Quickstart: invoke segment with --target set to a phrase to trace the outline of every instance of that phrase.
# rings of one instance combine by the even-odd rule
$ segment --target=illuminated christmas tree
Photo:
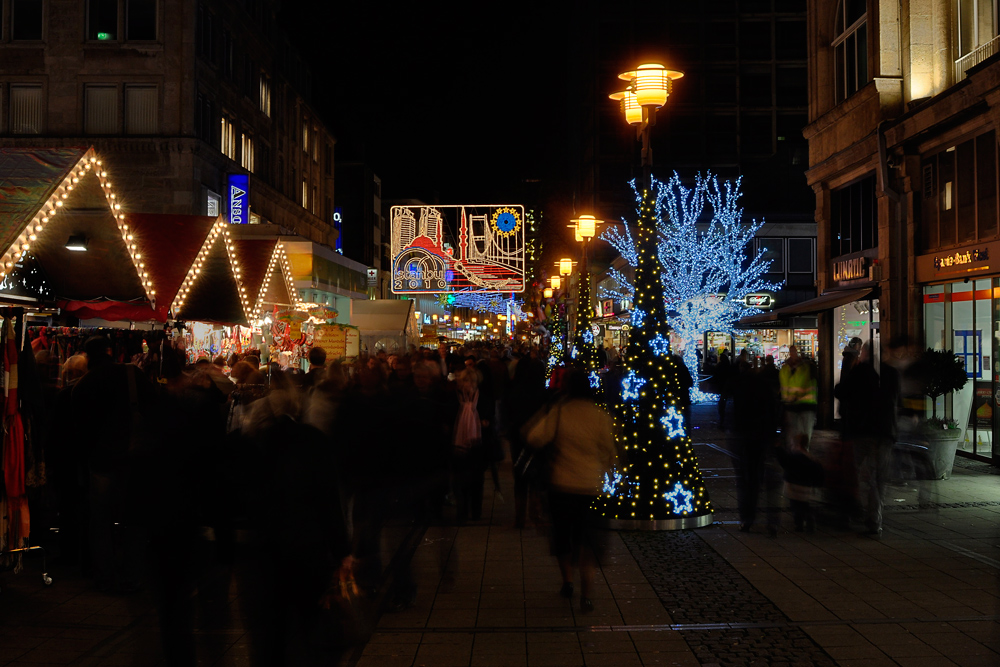
[[[596,508],[614,529],[673,529],[705,526],[712,522],[712,508],[685,423],[677,365],[670,352],[657,240],[656,218],[658,197],[647,192],[639,201],[636,286],[628,347],[625,355],[621,396],[614,412],[619,451],[623,451],[626,460],[622,468],[607,477],[603,495],[597,500]]]
[[[592,328],[592,320],[593,310],[591,302],[591,283],[589,271],[584,268],[579,279],[578,304],[577,313],[576,332],[572,354],[573,358],[582,365],[587,374],[592,389],[599,392],[601,385],[601,379],[599,374],[600,364],[598,360],[597,345]]]
[[[548,324],[551,332],[550,343],[547,360],[546,359],[545,386],[549,387],[552,375],[555,369],[565,364],[566,350],[565,342],[566,334],[566,322],[556,311]]]

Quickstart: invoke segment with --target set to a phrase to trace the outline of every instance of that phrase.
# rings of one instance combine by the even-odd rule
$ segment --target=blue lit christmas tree
[[[545,386],[549,387],[553,373],[555,369],[565,364],[566,352],[565,340],[566,338],[566,322],[556,311],[551,319],[549,325],[549,329],[551,332],[549,349],[546,361],[545,382]]]
[[[624,467],[606,478],[604,493],[597,501],[596,508],[613,529],[674,529],[704,526],[712,522],[712,508],[685,423],[677,365],[670,353],[660,263],[658,255],[656,219],[659,197],[645,192],[639,202],[639,211],[634,303],[632,313],[630,337],[624,363],[621,397],[614,414],[618,444],[626,459]]]

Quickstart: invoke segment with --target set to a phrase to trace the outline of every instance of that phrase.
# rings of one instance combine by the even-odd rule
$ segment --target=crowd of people
[[[546,456],[546,468],[556,475],[553,514],[558,559],[564,571],[564,594],[572,595],[571,568],[583,546],[593,547],[581,520],[609,465],[610,427],[594,442],[570,436],[599,416],[584,373],[570,368],[548,387],[538,347],[482,344],[366,354],[348,363],[328,362],[322,348],[311,349],[308,373],[262,364],[257,351],[189,364],[185,350],[168,346],[124,364],[112,361],[107,339],[97,335],[63,365],[58,386],[52,386],[52,425],[48,437],[58,517],[61,560],[81,566],[103,590],[151,590],[158,604],[164,650],[172,664],[195,664],[194,599],[210,617],[213,604],[224,608],[231,581],[237,581],[258,664],[282,664],[289,652],[309,649],[322,611],[347,583],[362,595],[372,595],[383,584],[382,533],[387,520],[465,523],[482,519],[484,494],[512,495],[518,528],[549,515],[548,475],[516,474],[513,489],[503,489],[496,465],[510,453],[513,460],[534,446],[573,454]],[[543,407],[563,401],[574,425],[558,427],[558,443],[528,439],[526,428]],[[416,590],[404,567],[389,594],[390,609],[412,605]],[[593,559],[582,564],[581,607],[589,610]]]
[[[231,582],[236,581],[257,664],[309,664],[299,651],[337,649],[336,632],[323,612],[347,591],[372,596],[383,585],[382,538],[387,521],[471,523],[482,519],[484,497],[513,495],[516,528],[551,521],[554,552],[562,575],[561,595],[574,597],[575,569],[579,572],[581,610],[592,611],[592,584],[599,543],[587,514],[616,458],[611,420],[601,403],[610,404],[622,369],[619,355],[608,355],[603,380],[606,396],[595,396],[584,371],[571,363],[546,378],[543,350],[536,346],[487,343],[365,354],[350,362],[328,361],[322,348],[310,350],[308,373],[263,364],[257,351],[189,364],[185,350],[168,346],[123,364],[112,361],[107,338],[96,336],[62,366],[58,386],[52,386],[48,452],[59,517],[60,558],[79,565],[104,589],[131,591],[143,587],[155,593],[164,649],[171,664],[195,664],[194,599],[208,618],[225,608]],[[722,417],[733,400],[740,530],[751,531],[763,495],[768,534],[777,536],[782,497],[789,498],[796,530],[813,531],[817,488],[826,485],[846,517],[863,518],[867,531],[878,536],[901,380],[908,353],[903,344],[891,344],[877,372],[869,348],[858,341],[847,347],[837,391],[844,434],[832,466],[820,466],[810,448],[817,407],[817,368],[793,347],[779,370],[771,360],[739,355],[718,387]],[[417,590],[406,566],[396,572],[388,608],[401,609],[413,604]],[[513,489],[503,489],[497,465],[507,457],[515,464]],[[680,362],[684,390],[694,385]]]

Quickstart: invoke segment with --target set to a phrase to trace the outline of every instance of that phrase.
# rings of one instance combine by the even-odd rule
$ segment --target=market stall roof
[[[360,329],[364,335],[399,335],[408,333],[408,329],[412,328],[414,301],[406,299],[366,300],[356,300],[351,300],[350,324]]]
[[[241,278],[242,267],[235,254],[234,242],[224,218],[220,216],[213,223],[190,265],[171,302],[170,311],[175,319],[216,323],[250,325],[252,310],[251,298]]]
[[[295,308],[301,305],[295,289],[289,260],[282,242],[272,239],[238,239],[233,241],[234,256],[241,267],[241,280],[253,305],[249,317],[260,318],[276,306],[280,310]]]
[[[155,284],[145,271],[140,246],[143,240],[130,232],[124,218],[122,199],[116,193],[104,165],[92,148],[0,148],[0,272],[2,297],[15,301],[55,302],[67,310],[85,318],[91,306],[115,314],[141,315],[130,319],[150,319],[155,299]]]
[[[791,316],[813,314],[844,305],[868,297],[872,291],[871,287],[857,289],[827,292],[815,298],[783,307],[758,315],[744,318],[737,323],[736,327],[775,322]]]

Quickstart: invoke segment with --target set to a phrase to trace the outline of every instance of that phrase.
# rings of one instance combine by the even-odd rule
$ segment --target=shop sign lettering
[[[771,295],[767,294],[749,294],[745,296],[745,305],[749,307],[766,308],[770,308],[772,304],[771,299]]]
[[[970,250],[955,252],[954,254],[934,257],[934,266],[936,270],[957,266],[960,266],[977,262],[989,260],[989,252],[988,248]]]
[[[833,262],[833,281],[838,282],[868,278],[867,263],[868,258],[864,257],[851,258],[853,259],[838,260]]]

